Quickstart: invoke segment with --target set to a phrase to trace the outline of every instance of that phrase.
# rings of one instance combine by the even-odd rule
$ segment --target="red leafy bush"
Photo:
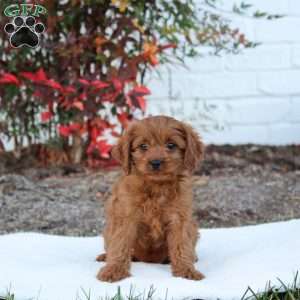
[[[47,77],[43,69],[39,69],[35,72],[23,72],[19,73],[19,77],[9,73],[5,73],[0,80],[1,84],[10,84],[14,85],[20,89],[24,86],[32,88],[35,101],[39,101],[44,109],[40,115],[41,121],[44,123],[56,118],[57,114],[61,116],[55,123],[58,131],[61,136],[67,138],[71,136],[81,139],[85,136],[89,161],[95,163],[92,157],[97,157],[97,153],[101,157],[108,158],[111,146],[107,140],[102,138],[104,131],[108,131],[113,137],[118,137],[120,133],[120,129],[113,123],[112,118],[102,117],[98,114],[106,103],[111,104],[116,116],[122,127],[126,127],[129,120],[133,117],[132,113],[136,110],[145,111],[146,105],[145,96],[150,94],[149,89],[142,85],[137,85],[135,81],[127,79],[123,80],[116,77],[106,82],[96,79],[90,81],[82,78],[73,84],[64,86],[53,79]],[[59,121],[64,119],[68,120],[66,123]]]
[[[149,69],[160,64],[176,61],[183,62],[184,56],[192,57],[198,55],[198,45],[210,47],[214,53],[226,52],[236,52],[245,47],[253,47],[257,45],[247,40],[239,30],[230,26],[230,22],[215,11],[218,0],[200,1],[201,9],[199,13],[193,0],[186,1],[148,0],[137,1],[121,0],[90,0],[55,1],[45,0],[39,2],[48,9],[48,16],[41,15],[39,21],[46,24],[47,29],[38,48],[34,49],[23,47],[16,49],[9,46],[7,34],[0,32],[0,129],[0,140],[4,136],[9,139],[13,139],[15,148],[20,148],[26,143],[30,145],[42,141],[62,140],[63,147],[70,149],[70,157],[73,162],[80,162],[83,157],[87,156],[89,163],[95,165],[99,158],[108,158],[111,145],[111,137],[117,137],[130,121],[146,110],[146,96],[151,93],[143,83],[144,76]],[[243,14],[248,7],[240,6],[233,9],[235,13]],[[1,11],[12,1],[2,0],[0,6]],[[9,18],[2,18],[0,22],[1,29],[8,22]],[[271,17],[267,15],[256,14],[256,17]]]

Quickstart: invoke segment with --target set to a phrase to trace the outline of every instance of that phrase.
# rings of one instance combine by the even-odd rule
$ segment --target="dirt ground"
[[[300,146],[280,147],[261,147],[253,145],[236,147],[228,146],[211,146],[207,149],[205,163],[194,173],[194,198],[195,216],[202,228],[223,227],[236,226],[291,219],[300,217]],[[104,225],[103,208],[105,202],[109,196],[112,184],[120,173],[119,169],[91,171],[81,166],[46,167],[31,167],[35,165],[25,159],[26,163],[22,162],[11,164],[0,157],[0,234],[23,231],[32,231],[64,235],[87,236],[92,236],[100,233]]]

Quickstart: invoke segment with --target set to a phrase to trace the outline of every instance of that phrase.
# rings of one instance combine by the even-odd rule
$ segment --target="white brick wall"
[[[234,21],[250,38],[263,43],[255,49],[246,50],[240,55],[229,55],[221,57],[207,57],[189,61],[187,70],[181,67],[161,68],[161,80],[153,75],[148,83],[153,93],[149,102],[149,114],[166,114],[190,122],[202,135],[207,143],[213,143],[220,144],[229,143],[233,144],[246,143],[273,144],[278,145],[295,143],[300,144],[300,0],[248,0],[247,3],[253,3],[258,9],[278,14],[286,14],[285,18],[273,21],[255,20],[237,17]],[[231,5],[231,0],[226,0],[226,5]]]

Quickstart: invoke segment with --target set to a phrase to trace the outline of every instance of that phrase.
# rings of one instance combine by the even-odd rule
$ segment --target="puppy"
[[[204,147],[199,137],[189,125],[178,121],[173,118],[164,116],[155,116],[134,122],[127,128],[117,144],[112,150],[112,156],[121,163],[124,174],[115,185],[111,197],[108,201],[106,208],[106,215],[107,223],[103,233],[106,253],[98,256],[97,261],[106,261],[106,265],[99,271],[97,278],[103,281],[114,282],[130,276],[129,270],[131,261],[138,261],[156,263],[171,263],[172,275],[194,280],[201,280],[205,276],[194,268],[194,263],[196,259],[195,247],[198,235],[198,228],[192,217],[192,194],[191,175],[198,163],[203,157]]]

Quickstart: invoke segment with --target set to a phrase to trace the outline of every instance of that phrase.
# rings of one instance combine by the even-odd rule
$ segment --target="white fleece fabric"
[[[277,278],[288,283],[292,282],[296,273],[300,268],[300,220],[234,228],[214,229],[201,229],[201,238],[197,245],[198,261],[195,265],[198,270],[205,274],[206,278],[201,281],[193,281],[172,276],[170,266],[166,265],[135,262],[131,264],[131,272],[132,276],[116,283],[106,283],[98,281],[95,276],[104,263],[95,262],[96,255],[103,252],[103,237],[74,237],[56,236],[34,233],[21,233],[4,235],[0,236],[0,295],[5,295],[9,289],[14,293],[17,300],[23,300],[32,298],[42,300],[65,300],[86,299],[83,292],[90,293],[90,300],[102,298],[115,295],[119,286],[124,296],[128,295],[131,289],[135,295],[147,293],[152,285],[155,290],[154,299],[175,299],[234,300],[240,300],[249,285],[255,291],[263,291],[268,281],[275,285],[280,285]]]

